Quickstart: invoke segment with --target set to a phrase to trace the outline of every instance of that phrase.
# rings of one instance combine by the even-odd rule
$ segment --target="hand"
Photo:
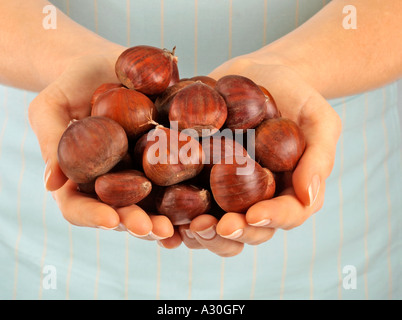
[[[189,248],[205,248],[221,256],[234,256],[242,251],[244,244],[256,245],[269,240],[277,228],[288,230],[300,225],[314,213],[320,210],[324,201],[325,181],[332,171],[335,156],[336,146],[341,131],[341,121],[337,114],[322,96],[291,68],[276,63],[271,65],[266,63],[267,58],[257,53],[252,54],[232,59],[213,71],[210,76],[217,79],[229,74],[237,74],[245,76],[268,89],[284,117],[294,120],[304,132],[306,140],[306,149],[292,176],[292,182],[278,197],[255,204],[244,214],[230,212],[225,214],[219,221],[211,215],[200,216],[193,220],[190,225],[179,227],[183,241]]]
[[[75,58],[70,61],[62,74],[33,100],[29,108],[29,119],[32,127],[38,139],[46,166],[44,177],[46,189],[51,191],[65,219],[74,225],[107,229],[125,230],[140,238],[151,240],[158,240],[169,238],[164,247],[175,247],[181,243],[180,237],[174,235],[174,228],[167,217],[149,215],[136,205],[115,209],[91,197],[77,191],[77,185],[65,177],[58,164],[57,157],[57,149],[60,138],[72,119],[80,119],[90,115],[91,111],[90,100],[93,92],[100,84],[108,82],[118,82],[114,69],[114,65],[118,56],[125,48],[113,46],[113,50],[104,49],[108,54],[88,54]]]

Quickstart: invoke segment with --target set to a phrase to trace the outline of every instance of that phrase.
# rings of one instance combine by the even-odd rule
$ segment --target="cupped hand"
[[[167,247],[175,247],[181,243],[180,237],[175,236],[174,229],[168,218],[161,216],[148,215],[144,210],[134,205],[127,207],[114,209],[92,197],[77,191],[77,185],[68,179],[63,173],[58,165],[57,154],[58,144],[61,136],[72,119],[81,119],[90,115],[91,111],[90,100],[95,89],[101,84],[111,82],[118,83],[114,67],[118,55],[126,48],[116,47],[108,53],[96,54],[86,54],[72,59],[57,79],[42,91],[38,95],[31,103],[29,109],[29,118],[31,126],[37,137],[41,150],[42,156],[46,164],[44,179],[46,189],[51,191],[65,219],[74,225],[107,229],[124,230],[137,237],[150,240],[159,240],[169,238],[165,245]]]
[[[314,213],[320,210],[324,202],[325,183],[332,170],[334,162],[337,142],[340,136],[341,126],[340,118],[327,101],[292,68],[277,63],[271,64],[265,62],[270,59],[258,53],[231,59],[213,71],[210,76],[217,79],[230,74],[236,74],[245,76],[267,89],[273,97],[283,117],[289,118],[297,123],[304,133],[306,142],[306,149],[292,175],[291,182],[278,196],[269,200],[262,201],[249,208],[246,214],[232,213],[226,213],[219,221],[211,215],[200,216],[193,220],[190,225],[179,227],[183,241],[189,248],[205,248],[221,256],[234,256],[241,252],[245,244],[255,245],[269,240],[278,228],[288,230],[299,226]]]

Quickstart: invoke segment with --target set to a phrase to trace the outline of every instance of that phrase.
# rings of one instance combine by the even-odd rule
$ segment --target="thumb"
[[[297,196],[304,205],[308,206],[312,206],[317,198],[321,185],[322,187],[331,172],[334,164],[337,142],[339,138],[341,129],[341,120],[337,114],[324,98],[317,94],[310,97],[310,98],[302,108],[301,112],[300,125],[306,140],[306,148],[293,174],[292,179],[294,189]]]
[[[30,104],[28,114],[30,124],[38,140],[40,147],[43,159],[46,164],[44,175],[44,180],[45,188],[50,191],[56,190],[63,186],[67,179],[58,164],[57,155],[58,143],[70,120],[66,110],[67,110],[68,101],[62,91],[58,89],[56,84],[52,84],[42,91]]]

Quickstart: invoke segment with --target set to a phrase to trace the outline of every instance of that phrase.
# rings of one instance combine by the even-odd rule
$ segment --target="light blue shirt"
[[[323,209],[297,228],[289,231],[278,230],[271,240],[258,246],[247,246],[240,255],[230,258],[221,258],[206,250],[191,250],[183,245],[173,250],[162,249],[156,243],[137,239],[124,232],[108,231],[71,226],[63,217],[50,194],[45,192],[42,176],[44,169],[39,146],[27,120],[27,108],[36,94],[0,85],[0,299],[390,299],[402,299],[402,238],[402,162],[400,125],[398,115],[397,85],[395,83],[368,93],[329,101],[343,121],[343,130],[338,144],[335,165],[326,185],[326,199]],[[325,2],[321,0],[280,1],[268,0],[227,1],[201,0],[62,1],[52,2],[79,23],[108,39],[127,46],[145,44],[169,48],[177,47],[181,77],[206,74],[229,58],[256,50],[291,31],[321,9]]]

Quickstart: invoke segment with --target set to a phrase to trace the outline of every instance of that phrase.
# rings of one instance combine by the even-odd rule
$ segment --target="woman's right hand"
[[[90,115],[91,111],[90,100],[95,89],[103,83],[112,82],[118,82],[114,68],[116,59],[125,47],[113,46],[109,53],[95,54],[86,54],[72,59],[57,79],[42,91],[38,95],[31,103],[29,109],[29,118],[31,126],[38,139],[42,155],[46,165],[44,176],[45,189],[51,191],[65,219],[73,225],[127,231],[131,234],[141,239],[162,241],[164,247],[171,248],[176,247],[181,243],[181,239],[168,218],[163,216],[149,215],[137,205],[115,209],[101,202],[94,198],[77,191],[77,185],[67,178],[58,165],[57,154],[58,145],[60,138],[72,119],[81,119]]]

